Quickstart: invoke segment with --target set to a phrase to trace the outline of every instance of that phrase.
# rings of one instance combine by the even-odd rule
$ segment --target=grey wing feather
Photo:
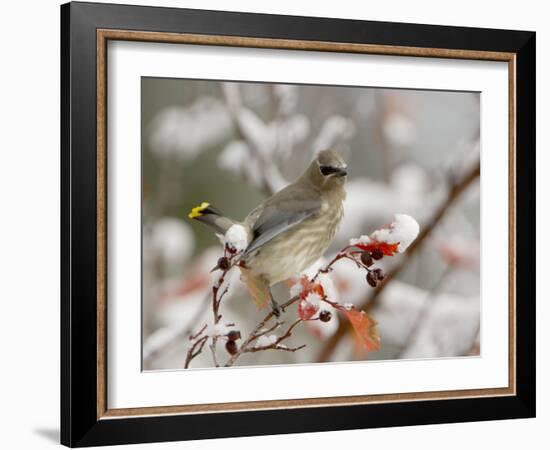
[[[291,196],[283,190],[275,197],[268,200],[264,206],[263,210],[254,224],[252,228],[253,238],[243,255],[249,254],[279,235],[320,211],[321,207],[321,201],[317,196],[303,194]]]

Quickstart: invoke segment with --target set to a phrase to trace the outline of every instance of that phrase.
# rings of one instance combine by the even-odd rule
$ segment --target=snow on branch
[[[416,238],[419,231],[419,225],[411,216],[403,214],[396,214],[393,222],[387,227],[376,231],[369,236],[362,236],[358,239],[350,239],[350,245],[356,246],[365,250],[369,250],[375,248],[381,248],[391,256],[394,252],[403,253]],[[388,244],[388,246],[382,246],[381,243]]]
[[[238,224],[229,229],[224,237],[224,253],[214,269],[220,271],[219,277],[212,287],[212,324],[202,324],[196,333],[191,336],[185,360],[185,368],[189,367],[192,360],[203,351],[208,341],[212,356],[213,365],[228,367],[235,365],[243,354],[273,350],[289,352],[295,352],[304,348],[305,344],[287,344],[296,328],[303,323],[315,321],[326,324],[332,320],[333,312],[339,312],[347,319],[366,351],[377,351],[380,347],[380,339],[377,328],[377,322],[364,311],[356,308],[352,303],[341,303],[329,274],[337,263],[344,260],[353,262],[357,269],[366,272],[365,281],[374,288],[385,278],[384,272],[375,263],[384,257],[405,251],[418,234],[419,226],[412,217],[398,214],[392,224],[367,236],[352,240],[327,263],[319,268],[310,276],[303,274],[297,279],[290,289],[290,299],[279,306],[285,314],[291,305],[297,304],[296,315],[287,326],[275,316],[274,311],[269,311],[243,340],[239,346],[242,336],[238,326],[232,323],[224,325],[221,310],[222,301],[229,287],[225,281],[229,272],[235,267],[240,268],[240,257],[246,245],[246,231]],[[216,347],[219,341],[224,341],[226,351],[229,355],[225,363],[220,363]]]
[[[263,191],[269,194],[273,194],[285,186],[287,182],[273,163],[272,153],[277,144],[277,135],[276,130],[268,126],[254,112],[243,105],[239,86],[234,83],[223,83],[222,87],[227,110],[235,128],[241,140],[230,144],[221,155],[219,160],[226,168],[239,171],[246,171],[242,175],[254,183]]]
[[[395,265],[385,278],[384,282],[379,285],[371,294],[366,296],[361,303],[361,307],[370,310],[376,307],[382,293],[388,285],[390,280],[393,280],[408,263],[410,259],[428,238],[436,227],[440,224],[442,220],[461,195],[473,182],[479,178],[480,170],[480,164],[478,159],[477,164],[470,165],[467,170],[464,170],[459,173],[451,173],[448,180],[447,193],[446,197],[432,213],[430,218],[419,232],[418,236],[415,241],[411,244],[409,250],[399,263]],[[326,341],[317,358],[317,362],[322,362],[329,361],[338,344],[346,334],[346,327],[340,325],[336,332]],[[372,234],[370,237],[375,238]]]

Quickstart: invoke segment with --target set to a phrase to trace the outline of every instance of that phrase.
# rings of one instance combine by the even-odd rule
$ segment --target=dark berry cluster
[[[370,267],[374,264],[374,260],[378,260],[382,259],[384,255],[383,254],[381,250],[377,249],[376,249],[372,251],[365,251],[361,253],[361,261],[366,267]]]
[[[236,330],[233,330],[226,334],[227,341],[225,345],[226,351],[231,355],[235,355],[238,351],[238,346],[236,342],[236,340],[240,339],[241,335],[240,331]]]
[[[384,255],[382,251],[377,249],[370,251],[365,251],[361,253],[361,261],[363,265],[364,265],[368,272],[366,278],[367,281],[370,286],[375,287],[377,286],[379,282],[383,280],[385,276],[381,268],[377,268],[371,269],[373,265],[375,260],[379,260],[383,258]]]
[[[378,268],[377,268],[370,270],[369,268],[366,278],[367,282],[373,287],[376,287],[378,284],[378,282],[382,281],[385,277],[384,273],[383,273],[382,269]]]

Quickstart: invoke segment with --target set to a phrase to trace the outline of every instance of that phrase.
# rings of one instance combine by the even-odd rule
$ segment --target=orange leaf
[[[344,307],[338,307],[346,316],[352,325],[356,333],[361,340],[368,351],[376,351],[380,349],[380,339],[377,328],[377,322],[369,316],[363,311],[352,309],[348,309]]]
[[[309,280],[306,276],[303,276],[298,280],[302,286],[302,290],[300,296],[303,300],[311,292],[317,293],[320,297],[324,297],[325,293],[321,284],[317,282],[313,282]]]
[[[359,243],[355,244],[354,246],[359,248],[364,251],[371,252],[375,250],[381,251],[385,256],[392,256],[396,253],[400,243],[395,243],[389,244],[391,243],[373,241],[369,244]]]
[[[309,302],[304,299],[302,299],[298,304],[298,313],[299,317],[303,320],[307,320],[312,318],[319,309],[319,306],[317,306]]]

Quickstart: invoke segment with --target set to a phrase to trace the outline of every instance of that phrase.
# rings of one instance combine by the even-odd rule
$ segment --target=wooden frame
[[[71,3],[62,6],[62,249],[62,443],[73,446],[344,429],[351,428],[521,417],[532,417],[535,411],[534,312],[534,221],[534,73],[535,33],[312,18],[112,5]],[[510,274],[509,297],[509,384],[508,388],[232,403],[124,409],[108,409],[106,398],[106,238],[106,95],[106,53],[108,40],[123,40],[229,46],[505,61],[509,68],[509,222]],[[516,304],[517,292],[523,294]]]

